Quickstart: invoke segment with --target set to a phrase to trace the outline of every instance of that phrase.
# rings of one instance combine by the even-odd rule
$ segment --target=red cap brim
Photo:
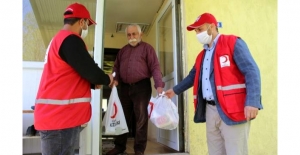
[[[187,28],[188,31],[191,31],[198,27],[199,26],[195,26],[192,24],[193,25],[189,25]]]
[[[89,22],[88,26],[95,24],[96,26],[97,23],[93,20],[90,18],[88,18]]]

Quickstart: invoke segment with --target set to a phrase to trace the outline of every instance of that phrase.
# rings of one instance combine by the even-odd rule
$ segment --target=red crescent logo
[[[149,119],[151,115],[153,110],[153,105],[155,105],[151,102],[149,102],[150,108],[150,114],[148,115]]]
[[[228,61],[228,57],[226,56],[221,56],[225,58],[225,60],[221,63],[224,63]]]
[[[115,101],[113,105],[114,107],[114,113],[111,117],[111,118],[115,118],[117,113],[117,107],[115,103]]]

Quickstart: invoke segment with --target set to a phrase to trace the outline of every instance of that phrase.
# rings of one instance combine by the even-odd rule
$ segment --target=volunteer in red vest
[[[260,71],[249,50],[244,40],[238,36],[232,35],[225,35],[218,32],[218,25],[217,21],[213,15],[209,13],[204,13],[197,17],[195,22],[187,27],[187,31],[195,30],[197,40],[202,44],[204,49],[199,52],[193,67],[187,76],[178,84],[171,89],[166,91],[166,95],[170,98],[181,93],[193,86],[194,104],[195,111],[194,120],[195,123],[202,123],[206,122],[206,132],[208,149],[209,155],[244,155],[248,154],[248,140],[251,121],[257,116],[259,110],[263,108],[261,101],[261,86]]]
[[[34,116],[34,125],[41,135],[41,149],[43,155],[74,155],[75,146],[79,136],[81,125],[89,122],[91,115],[91,89],[100,88],[101,85],[110,85],[113,80],[112,74],[106,74],[98,66],[88,52],[86,45],[83,39],[88,34],[88,26],[96,23],[92,20],[89,12],[84,5],[77,3],[73,3],[67,7],[64,13],[64,27],[54,36],[49,44],[45,57],[45,63],[38,91],[36,98]]]

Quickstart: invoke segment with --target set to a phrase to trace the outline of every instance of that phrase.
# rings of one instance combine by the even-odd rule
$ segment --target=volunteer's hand
[[[109,76],[110,80],[110,84],[107,86],[111,86],[114,80],[112,74],[106,74]]]
[[[95,85],[95,89],[101,89],[102,85]]]
[[[163,92],[163,88],[161,87],[157,87],[157,95],[161,94]]]
[[[245,106],[244,111],[245,117],[247,120],[248,121],[253,118],[255,118],[258,114],[258,108],[250,106]]]
[[[174,89],[170,89],[166,91],[165,90],[165,95],[169,98],[171,98],[176,95],[174,91],[172,90]]]
[[[114,86],[112,85],[117,86],[118,85],[118,81],[116,80],[114,80],[111,85],[108,86],[112,88]]]

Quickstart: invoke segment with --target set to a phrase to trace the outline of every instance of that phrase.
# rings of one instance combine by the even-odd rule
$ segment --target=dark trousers
[[[74,155],[75,153],[75,149],[76,141],[78,141],[80,131],[81,127],[79,126],[71,128],[58,130],[40,130],[41,141],[41,145],[42,155]]]
[[[148,119],[148,114],[147,107],[151,97],[152,92],[150,79],[145,79],[143,80],[142,80],[137,83],[131,85],[131,84],[120,83],[120,90],[119,88],[118,93],[123,109],[124,113],[128,127],[130,127],[131,123],[135,123],[135,127],[134,146],[134,150],[144,152],[146,148],[147,142]],[[125,151],[126,149],[126,145],[127,141],[128,133],[127,133],[120,135],[116,136],[115,142],[115,146],[118,150]],[[135,122],[131,122],[133,114],[135,117]]]

